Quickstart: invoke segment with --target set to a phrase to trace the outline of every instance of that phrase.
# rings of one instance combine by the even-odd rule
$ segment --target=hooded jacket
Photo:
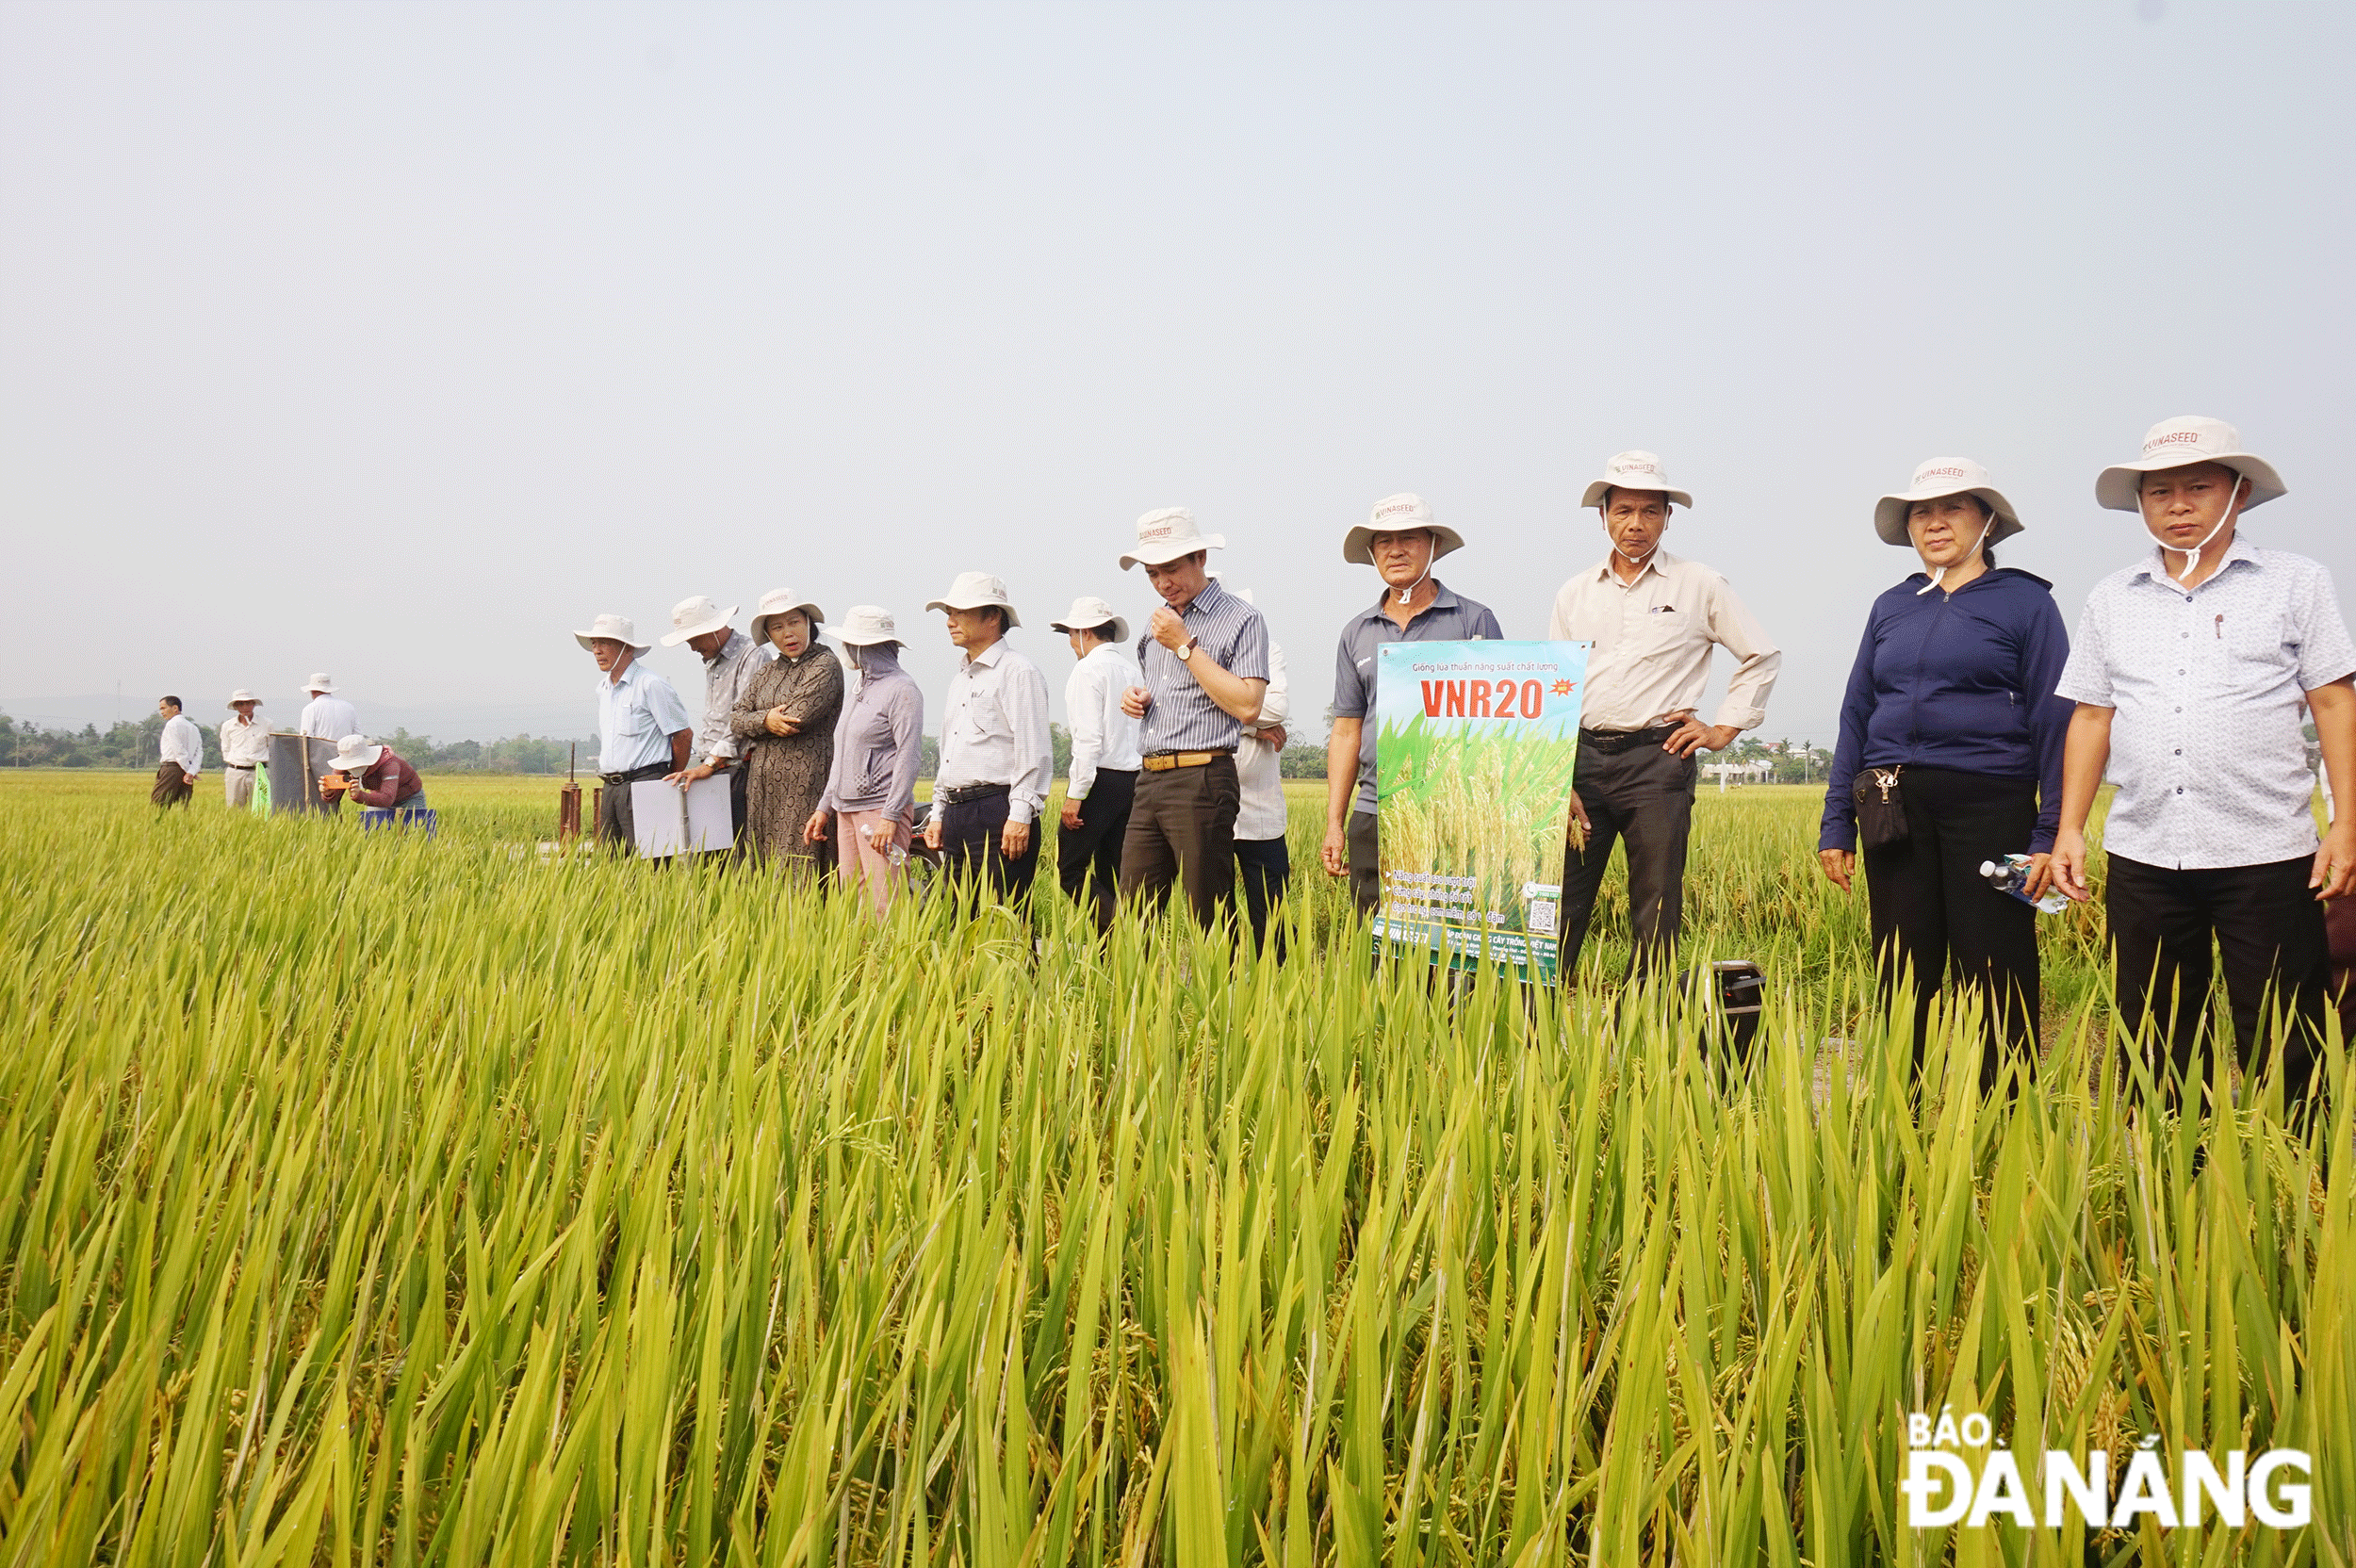
[[[1854,850],[1857,840],[1852,783],[1861,768],[1912,765],[2038,783],[2039,815],[2027,852],[2050,852],[2057,828],[2065,734],[2075,705],[2054,694],[2069,651],[2067,630],[2047,581],[2017,568],[1992,568],[1952,593],[1918,594],[1928,575],[1917,572],[1875,599],[1845,693],[1820,835],[1820,849]]]

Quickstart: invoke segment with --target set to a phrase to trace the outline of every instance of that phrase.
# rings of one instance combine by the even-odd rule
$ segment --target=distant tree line
[[[0,766],[153,769],[158,761],[162,717],[153,713],[137,722],[118,721],[103,733],[90,725],[78,731],[43,728],[0,712]],[[573,741],[520,734],[488,743],[469,739],[438,745],[430,738],[400,728],[376,738],[422,772],[549,775],[564,774],[577,744],[581,770],[596,772],[598,743],[595,737]],[[1323,745],[1293,744],[1280,758],[1281,776],[1289,778],[1321,778],[1326,775]],[[1068,776],[1072,743],[1067,727],[1050,725],[1055,776]],[[920,777],[930,778],[938,774],[939,738],[923,736]],[[218,728],[200,723],[207,769],[220,766]]]

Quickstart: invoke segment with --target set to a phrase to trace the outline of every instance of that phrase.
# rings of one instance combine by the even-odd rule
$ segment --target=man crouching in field
[[[2270,464],[2242,449],[2237,431],[2215,419],[2170,418],[2148,433],[2140,461],[2105,469],[2097,480],[2097,500],[2114,510],[2137,511],[2157,547],[2093,588],[2057,692],[2077,704],[2065,744],[2063,792],[2053,865],[2058,887],[2074,900],[2088,901],[2086,820],[2105,771],[2119,789],[2106,819],[2106,912],[2120,1022],[2133,1036],[2152,1013],[2170,1057],[2153,1070],[2168,1098],[2178,1094],[2210,1008],[2213,938],[2220,953],[2241,1065],[2254,1075],[2268,1010],[2286,1009],[2292,1025],[2281,1043],[2282,1092],[2293,1106],[2309,1095],[2322,1042],[2330,960],[2322,901],[2348,893],[2356,878],[2356,657],[2327,570],[2305,557],[2254,547],[2237,537],[2241,513],[2287,492]],[[2301,704],[2312,713],[2332,785],[2337,822],[2318,846],[2301,728]]]

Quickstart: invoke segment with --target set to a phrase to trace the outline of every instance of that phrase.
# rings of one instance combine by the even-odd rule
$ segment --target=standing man
[[[1140,720],[1141,776],[1122,849],[1121,894],[1124,900],[1145,899],[1156,912],[1181,884],[1198,924],[1210,929],[1231,903],[1235,874],[1234,828],[1241,799],[1235,756],[1245,724],[1257,719],[1269,675],[1266,626],[1252,605],[1221,588],[1206,572],[1207,549],[1224,547],[1224,537],[1202,535],[1188,509],[1169,507],[1139,517],[1134,549],[1120,559],[1123,570],[1141,563],[1162,601],[1138,646],[1143,681],[1123,693],[1123,711]]]
[[[2153,1068],[2170,1099],[2180,1090],[2208,1015],[2213,939],[2220,951],[2240,1061],[2251,1079],[2259,1072],[2267,1009],[2286,1009],[2292,1025],[2280,1043],[2282,1090],[2293,1107],[2310,1093],[2322,1041],[2330,958],[2322,902],[2348,892],[2356,861],[2356,662],[2329,573],[2314,560],[2241,542],[2237,525],[2243,511],[2287,493],[2271,465],[2244,450],[2233,426],[2186,416],[2152,427],[2138,461],[2103,469],[2095,491],[2104,508],[2136,512],[2158,547],[2093,588],[2057,692],[2077,704],[2065,743],[2062,801],[2053,865],[2059,887],[2074,900],[2089,899],[2085,822],[2104,774],[2119,787],[2103,828],[2108,860],[2105,904],[2121,1024],[2133,1034],[2150,1018],[2168,1049],[2170,1069]],[[2334,825],[2317,844],[2301,728],[2301,704],[2312,713],[2334,796]]]
[[[600,843],[634,852],[635,837],[630,784],[660,778],[685,769],[693,732],[685,706],[667,678],[645,668],[638,661],[651,646],[635,643],[633,622],[624,615],[597,614],[590,630],[574,632],[578,644],[591,652],[602,675],[596,687],[602,780],[596,835]]]
[[[356,711],[352,704],[335,694],[337,690],[326,673],[315,673],[310,677],[306,689],[310,699],[299,718],[298,732],[307,737],[339,741],[342,736],[359,731]]]
[[[1781,656],[1719,573],[1660,548],[1673,506],[1692,507],[1689,493],[1670,488],[1659,459],[1647,451],[1614,455],[1580,503],[1598,510],[1611,548],[1603,562],[1565,582],[1553,606],[1549,638],[1592,641],[1575,774],[1573,839],[1565,850],[1560,972],[1567,982],[1575,971],[1613,843],[1627,840],[1631,939],[1629,980],[1641,979],[1671,955],[1681,924],[1683,875],[1699,752],[1724,749],[1743,730],[1760,725]],[[1715,646],[1725,646],[1739,662],[1713,727],[1696,717]]]
[[[737,606],[722,612],[710,597],[696,596],[680,601],[671,612],[673,630],[661,640],[665,647],[685,643],[705,663],[706,705],[694,744],[702,760],[669,776],[680,788],[721,772],[729,773],[733,838],[742,846],[748,816],[748,769],[743,765],[738,743],[729,727],[729,715],[753,676],[776,652],[731,627]]]
[[[181,701],[175,694],[160,697],[157,710],[165,720],[160,738],[160,762],[150,800],[158,807],[185,806],[190,800],[203,761],[203,738],[201,729],[183,713]]]
[[[1265,950],[1270,924],[1276,924],[1274,956],[1281,965],[1286,953],[1280,914],[1289,882],[1290,863],[1287,841],[1288,808],[1283,786],[1281,758],[1287,740],[1285,725],[1289,717],[1288,683],[1284,650],[1271,640],[1268,645],[1269,677],[1258,714],[1243,727],[1236,755],[1239,804],[1233,835],[1238,879],[1255,954]],[[1230,591],[1256,608],[1251,589]]]
[[[1327,826],[1320,857],[1330,876],[1349,875],[1352,899],[1362,918],[1374,912],[1381,893],[1378,817],[1375,707],[1378,647],[1395,642],[1503,640],[1498,621],[1487,606],[1455,594],[1431,573],[1437,559],[1464,547],[1458,531],[1437,524],[1431,507],[1418,496],[1408,492],[1376,501],[1366,524],[1350,529],[1342,546],[1345,563],[1372,564],[1383,583],[1376,604],[1346,622],[1338,642],[1327,767]]]
[[[1128,626],[1102,597],[1076,598],[1066,619],[1051,624],[1065,634],[1078,662],[1067,680],[1065,699],[1072,738],[1072,753],[1058,834],[1058,875],[1064,892],[1075,901],[1092,903],[1099,935],[1108,931],[1115,912],[1120,863],[1140,766],[1139,724],[1121,710],[1123,694],[1141,679],[1139,669],[1125,650]]]
[[[268,730],[254,715],[260,702],[249,690],[235,690],[227,705],[235,716],[221,727],[217,734],[223,765],[224,798],[231,810],[248,809],[252,804],[257,769],[267,765],[269,749]]]
[[[1001,580],[982,572],[960,573],[947,593],[925,607],[946,612],[950,641],[964,652],[952,682],[942,723],[932,810],[925,827],[927,845],[942,855],[943,870],[977,901],[985,881],[990,896],[1020,913],[1025,911],[1039,848],[1036,825],[1052,779],[1053,757],[1045,678],[1036,665],[1006,645],[1004,635],[1021,624]]]

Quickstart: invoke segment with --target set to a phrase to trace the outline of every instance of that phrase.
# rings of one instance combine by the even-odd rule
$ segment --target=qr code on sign
[[[1529,903],[1527,927],[1531,933],[1552,935],[1557,931],[1558,905],[1553,901],[1534,900]]]

